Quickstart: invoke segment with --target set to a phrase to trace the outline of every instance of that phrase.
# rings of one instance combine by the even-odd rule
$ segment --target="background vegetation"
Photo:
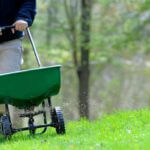
[[[149,60],[150,40],[149,36],[150,34],[150,13],[149,9],[150,5],[150,0],[95,0],[89,1],[91,4],[91,15],[90,26],[91,24],[90,33],[90,40],[88,44],[89,52],[89,68],[90,72],[89,85],[89,92],[87,101],[89,109],[89,113],[88,117],[92,119],[101,116],[104,112],[111,113],[117,109],[133,109],[149,107],[150,101],[149,87],[150,64]],[[77,72],[81,65],[76,66],[74,59],[74,51],[76,51],[76,56],[80,63],[82,53],[81,52],[81,43],[82,39],[81,30],[81,20],[82,12],[80,0],[41,0],[37,2],[37,15],[33,27],[31,28],[43,65],[49,65],[62,64],[62,86],[60,94],[52,99],[54,103],[62,106],[67,120],[74,119],[78,119],[81,114],[79,110],[79,99],[78,95],[79,87],[79,81]],[[26,39],[24,42],[24,62],[23,69],[34,67],[36,67],[36,63],[29,44]],[[68,16],[67,11],[69,14],[69,19]]]
[[[62,64],[62,86],[59,95],[53,97],[53,103],[62,107],[63,109],[67,133],[65,136],[57,136],[55,131],[51,129],[44,135],[32,137],[24,133],[14,135],[11,140],[7,141],[2,137],[0,137],[0,149],[5,150],[9,149],[12,150],[29,150],[70,149],[101,149],[124,150],[122,149],[134,150],[149,149],[150,129],[150,112],[149,108],[150,102],[150,60],[150,1],[148,0],[41,0],[37,2],[37,15],[34,24],[31,28],[32,33],[36,43],[41,60],[44,66]],[[37,67],[37,65],[29,42],[26,37],[23,44],[24,50],[24,62],[21,69]],[[72,122],[68,120],[79,120],[80,117],[85,117],[90,120],[83,119]],[[139,109],[141,110],[129,111],[133,109]],[[114,113],[110,115],[107,114]]]

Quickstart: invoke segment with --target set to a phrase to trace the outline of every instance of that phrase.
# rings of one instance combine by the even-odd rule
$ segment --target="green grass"
[[[50,149],[57,150],[65,150],[63,149],[69,150],[73,149],[82,150],[135,150],[149,150],[150,132],[150,109],[141,110],[124,112],[117,112],[112,115],[108,115],[104,116],[99,120],[90,122],[85,120],[75,122],[71,122],[67,124],[67,135],[59,136],[56,134],[54,129],[50,128],[47,133],[41,135],[37,135],[33,137],[29,136],[27,132],[25,133],[19,133],[13,136],[11,140],[8,141],[1,137],[0,140],[0,150],[52,150]]]

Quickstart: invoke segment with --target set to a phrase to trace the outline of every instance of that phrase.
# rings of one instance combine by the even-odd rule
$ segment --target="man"
[[[14,25],[15,27],[15,29],[8,29],[0,33],[0,74],[8,72],[11,72],[20,70],[22,55],[22,51],[21,40],[23,36],[23,32],[27,27],[32,25],[36,12],[36,0],[0,0],[0,27]],[[4,110],[4,106],[0,105],[0,113],[3,114]]]

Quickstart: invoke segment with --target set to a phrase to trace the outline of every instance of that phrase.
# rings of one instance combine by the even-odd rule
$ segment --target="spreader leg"
[[[5,109],[6,115],[10,116],[9,117],[9,120],[12,125],[10,114],[9,107],[9,105],[7,104],[5,104]]]
[[[5,104],[5,111],[7,115],[10,115],[9,108],[8,104]]]
[[[42,106],[44,111],[43,116],[45,126],[47,124],[47,120],[45,108],[45,102],[43,100]],[[40,134],[42,134],[46,132],[47,128],[46,126]]]
[[[48,103],[50,110],[50,117],[52,114],[53,110],[52,106],[51,97],[48,98]]]
[[[44,124],[47,124],[47,121],[45,108],[45,102],[43,102],[42,105],[44,111],[43,116],[44,120]]]
[[[29,129],[30,134],[33,135],[35,134],[34,119],[33,116],[30,116],[28,123]]]

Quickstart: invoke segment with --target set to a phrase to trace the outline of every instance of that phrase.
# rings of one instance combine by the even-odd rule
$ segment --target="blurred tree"
[[[74,0],[69,0],[71,1],[64,0],[64,5],[69,27],[70,35],[67,36],[70,42],[73,52],[72,54],[73,58],[74,65],[76,69],[77,77],[78,75],[79,85],[79,112],[81,117],[85,117],[88,118],[89,116],[89,106],[88,102],[89,96],[89,84],[90,70],[89,65],[90,45],[90,40],[91,32],[90,34],[91,24],[91,11],[92,1],[90,0],[80,0],[82,1]],[[79,28],[78,27],[79,19],[78,21],[79,14],[81,14],[80,17],[80,28]],[[78,33],[78,28],[79,30],[80,32],[80,36]],[[79,43],[79,47],[78,44],[78,40],[80,40]],[[79,52],[79,48],[80,50],[80,55]],[[81,5],[81,7],[78,6]]]
[[[69,68],[74,64],[76,73],[79,83],[79,101],[80,115],[88,117],[89,111],[88,96],[89,98],[89,89],[88,85],[89,77],[92,73],[93,79],[91,82],[97,82],[96,80],[101,77],[95,72],[97,71],[90,72],[89,63],[97,69],[103,71],[106,65],[111,64],[120,64],[121,60],[130,59],[135,56],[137,52],[142,51],[142,53],[149,52],[150,50],[150,37],[149,39],[150,32],[149,28],[150,20],[150,0],[121,1],[115,0],[94,0],[89,2],[89,0],[84,1],[80,0],[42,0],[38,2],[38,14],[36,20],[34,34],[39,45],[41,50],[40,52],[41,56],[44,56],[42,61],[46,64],[51,64],[48,62],[60,63],[67,67],[71,74],[75,73]],[[96,87],[95,92],[100,93],[98,99],[106,101],[107,97],[112,92],[106,91],[106,96],[104,99],[101,95],[101,92]],[[51,43],[50,51],[47,51],[47,45],[50,45]],[[72,90],[76,94],[74,84]],[[89,6],[87,6],[87,3],[94,3]],[[112,85],[110,91],[115,89]],[[43,29],[40,32],[40,37],[39,34],[39,29]],[[65,87],[67,92],[69,93],[67,90],[68,87]],[[91,10],[92,12],[92,19],[91,16]],[[63,10],[65,5],[65,11]],[[103,85],[99,85],[100,88]],[[69,50],[70,50],[71,48],[71,54]],[[112,98],[111,95],[110,102]],[[69,56],[72,55],[72,58]],[[30,61],[33,59],[29,59]],[[73,60],[71,63],[71,59]]]
[[[57,20],[58,7],[57,6],[58,3],[54,0],[47,0],[47,17],[46,32],[46,44],[49,48],[50,45],[52,36],[51,31],[54,25],[56,25],[58,21]]]

